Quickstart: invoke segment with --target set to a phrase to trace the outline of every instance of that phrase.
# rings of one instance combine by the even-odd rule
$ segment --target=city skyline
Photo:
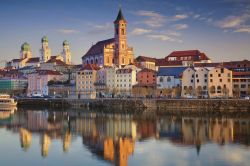
[[[198,49],[205,53],[214,61],[220,61],[241,60],[249,58],[250,28],[250,2],[247,0],[234,1],[236,0],[225,0],[206,2],[201,2],[196,0],[192,0],[188,3],[180,0],[174,2],[159,0],[150,2],[146,0],[141,0],[135,5],[132,0],[121,1],[124,16],[128,22],[128,44],[134,47],[135,57],[142,55],[159,58],[163,58],[173,51]],[[112,37],[114,33],[113,23],[119,9],[119,2],[114,0],[80,2],[76,0],[72,2],[62,1],[53,1],[53,3],[48,1],[38,2],[27,0],[21,2],[13,0],[2,2],[0,9],[1,16],[0,17],[1,22],[0,33],[2,37],[0,49],[1,56],[0,60],[9,60],[19,57],[20,46],[26,41],[30,44],[34,57],[39,55],[39,50],[41,47],[41,39],[45,34],[49,39],[49,46],[52,51],[52,55],[58,55],[62,50],[62,43],[65,39],[69,41],[72,54],[72,61],[78,65],[80,59],[88,50],[91,45],[101,40]]]

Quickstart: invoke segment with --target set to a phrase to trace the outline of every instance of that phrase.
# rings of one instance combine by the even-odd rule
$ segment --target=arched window
[[[121,29],[121,34],[124,35],[125,35],[125,33],[124,29]]]
[[[160,77],[160,82],[163,82],[163,77]]]
[[[96,57],[95,62],[97,65],[98,63],[98,59]]]
[[[86,60],[86,63],[89,64],[89,62],[90,61]]]
[[[217,93],[221,93],[221,86],[217,86]]]

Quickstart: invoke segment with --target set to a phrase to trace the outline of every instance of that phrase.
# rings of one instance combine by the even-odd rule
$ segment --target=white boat
[[[6,107],[8,108],[9,107],[16,107],[17,103],[14,99],[9,96],[11,95],[5,94],[0,94],[0,105],[1,109],[3,107],[7,108]]]

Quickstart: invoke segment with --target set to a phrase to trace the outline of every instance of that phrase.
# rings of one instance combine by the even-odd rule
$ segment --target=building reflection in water
[[[23,151],[27,151],[29,148],[31,144],[32,138],[32,133],[27,130],[24,128],[20,128],[19,132],[20,136],[20,138],[21,148],[25,150]]]
[[[217,118],[195,117],[156,116],[156,115],[147,117],[141,116],[136,116],[128,114],[113,114],[93,113],[59,112],[47,111],[18,111],[14,114],[6,112],[0,112],[0,127],[5,127],[10,131],[19,132],[21,148],[26,152],[32,144],[32,134],[40,135],[41,155],[44,157],[48,156],[50,147],[54,140],[62,140],[62,150],[66,152],[70,151],[70,147],[75,138],[81,137],[85,147],[98,158],[117,165],[123,166],[128,165],[129,158],[132,156],[135,150],[135,142],[150,139],[156,139],[160,140],[167,139],[174,145],[181,146],[190,146],[196,149],[198,155],[205,143],[212,142],[221,145],[232,143],[243,144],[249,147],[250,139],[250,118]]]

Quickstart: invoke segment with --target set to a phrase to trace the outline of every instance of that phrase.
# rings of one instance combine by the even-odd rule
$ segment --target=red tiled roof
[[[87,64],[80,70],[99,70],[100,68],[98,65],[94,64]]]
[[[40,75],[62,75],[60,72],[51,70],[37,70],[36,73],[38,73]]]
[[[45,63],[56,63],[56,65],[66,65],[65,62],[62,61],[58,59],[57,59],[54,58],[49,60]]]
[[[92,46],[82,58],[85,58],[83,57],[94,55],[103,53],[103,48],[104,50],[105,45],[110,44],[115,42],[115,40],[116,39],[112,38],[110,39],[109,39],[97,42],[96,44]]]
[[[144,61],[152,62],[156,62],[156,58],[154,58],[143,56],[139,56],[135,59],[137,63],[138,62],[146,62]]]
[[[167,61],[164,59],[157,59],[156,64],[156,66],[182,66],[182,62],[180,61]]]
[[[25,63],[39,63],[40,62],[40,58],[39,57],[35,57],[33,58],[29,58],[27,62]]]
[[[211,60],[204,54],[206,53],[202,53],[198,50],[187,50],[183,51],[174,51],[166,57],[166,61],[168,57],[187,57],[185,56],[197,57],[196,61],[197,60]]]
[[[174,57],[181,56],[179,57],[184,56],[195,56],[199,54],[201,54],[199,50],[187,50],[183,51],[174,51],[166,57]]]
[[[145,68],[143,69],[137,73],[144,72],[151,72],[156,73],[156,71],[151,69]]]

